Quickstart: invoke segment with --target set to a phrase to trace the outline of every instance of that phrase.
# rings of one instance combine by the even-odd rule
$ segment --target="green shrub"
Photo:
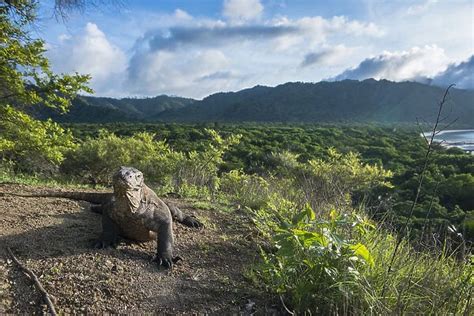
[[[285,177],[293,181],[292,187],[301,190],[301,196],[304,199],[298,203],[310,203],[313,208],[319,211],[326,211],[332,208],[340,209],[351,209],[351,194],[356,191],[361,192],[368,192],[378,186],[392,186],[385,180],[393,175],[392,173],[377,165],[366,164],[361,161],[359,155],[351,152],[344,154],[339,153],[331,147],[328,151],[328,156],[324,159],[312,159],[305,163],[298,162],[298,156],[287,152],[282,153],[274,156],[279,166],[277,170],[281,177]]]
[[[148,182],[157,184],[164,188],[187,195],[196,196],[208,195],[219,188],[218,170],[223,161],[222,157],[228,148],[239,141],[240,136],[232,135],[223,139],[218,133],[212,130],[206,130],[212,140],[201,151],[179,152],[172,150],[164,140],[157,141],[155,134],[145,132],[137,133],[129,137],[119,137],[105,130],[101,130],[97,138],[88,138],[75,149],[69,151],[62,165],[62,170],[67,174],[102,184],[107,184],[111,182],[111,176],[116,169],[123,165],[135,167],[143,172]]]
[[[179,161],[174,179],[174,183],[175,187],[180,188],[184,184],[192,186],[205,187],[211,192],[214,192],[218,190],[220,184],[218,174],[219,168],[223,163],[223,155],[230,147],[239,143],[241,136],[239,135],[231,135],[226,138],[222,138],[216,131],[209,129],[205,129],[205,132],[210,136],[211,141],[205,145],[204,149],[200,151],[191,151]]]
[[[276,251],[272,252],[262,252],[264,262],[256,271],[257,277],[261,279],[269,290],[282,296],[297,313],[336,314],[345,314],[357,312],[363,290],[361,279],[361,272],[365,266],[373,267],[374,263],[372,256],[366,246],[359,242],[360,236],[365,233],[370,224],[354,215],[338,214],[333,210],[330,214],[330,220],[316,219],[315,213],[308,205],[305,209],[296,215],[291,222],[281,222],[280,226],[275,232],[271,239]]]
[[[32,173],[55,172],[60,163],[64,160],[64,155],[66,151],[75,148],[74,140],[70,131],[64,129],[58,124],[50,120],[44,121],[35,120],[28,115],[9,106],[0,106],[0,159],[13,162],[12,168],[18,172],[28,172]]]
[[[274,207],[253,212],[258,228],[269,241],[271,246],[262,252],[263,263],[253,270],[253,277],[269,291],[281,297],[290,309],[302,314],[397,314],[420,315],[434,314],[451,315],[466,314],[470,307],[470,300],[474,286],[474,258],[471,254],[465,259],[456,258],[454,254],[448,254],[448,248],[417,251],[405,238],[401,243],[392,264],[392,270],[388,270],[397,241],[392,235],[379,226],[377,229],[368,221],[355,214],[339,214],[335,211],[330,212],[327,220],[317,219],[313,210],[308,205],[304,210],[298,213]],[[291,214],[297,214],[289,221]],[[291,209],[295,205],[287,204]]]
[[[234,202],[253,209],[258,209],[267,205],[270,200],[270,196],[269,183],[261,176],[244,174],[242,170],[232,170],[229,172],[221,175],[221,191],[227,194],[233,202]]]
[[[97,183],[107,184],[111,182],[111,176],[116,169],[123,165],[133,166],[144,172],[146,179],[151,182],[155,182],[162,185],[169,185],[171,178],[177,168],[179,162],[183,160],[184,154],[172,151],[164,141],[154,141],[155,135],[150,133],[138,133],[130,137],[119,137],[105,130],[101,130],[98,137],[93,139],[89,138],[78,146],[76,149],[69,152],[62,166],[63,172],[86,179],[92,179]]]

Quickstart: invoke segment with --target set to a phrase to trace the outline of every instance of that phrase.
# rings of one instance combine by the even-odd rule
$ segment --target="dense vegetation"
[[[357,122],[399,123],[403,122],[413,124],[417,119],[431,122],[435,119],[437,103],[443,92],[443,88],[412,82],[395,82],[369,79],[362,81],[347,80],[336,82],[302,83],[301,82],[287,83],[274,87],[259,86],[235,92],[219,93],[208,96],[201,101],[176,97],[161,96],[144,99],[123,99],[80,97],[74,101],[69,114],[61,116],[56,113],[41,108],[35,112],[36,117],[43,118],[49,117],[62,122],[105,122],[128,121],[227,122],[322,122],[326,123]],[[472,105],[474,91],[468,90],[451,89],[445,113],[449,113],[449,120],[457,119],[455,126],[462,127],[474,126],[474,109]]]
[[[426,142],[414,128],[402,127],[352,126],[278,125],[261,125],[253,124],[239,125],[225,124],[193,125],[171,124],[110,124],[102,126],[121,136],[130,136],[138,132],[148,131],[154,133],[157,140],[164,141],[173,149],[179,151],[202,150],[209,139],[204,129],[212,127],[224,135],[238,134],[242,135],[240,143],[232,148],[225,154],[219,171],[242,170],[248,174],[269,175],[278,172],[276,154],[287,152],[297,155],[297,162],[306,162],[312,159],[326,159],[331,147],[342,153],[360,153],[362,162],[375,164],[393,172],[394,176],[391,180],[394,188],[386,188],[369,192],[356,192],[354,199],[358,202],[362,202],[373,217],[391,222],[394,226],[399,227],[405,223],[408,209],[416,191],[418,174],[422,166],[426,148]],[[419,202],[415,208],[410,224],[416,237],[420,237],[423,230],[445,234],[451,230],[462,233],[471,242],[474,237],[474,175],[474,156],[454,148],[447,150],[438,146],[433,155],[427,171]],[[79,138],[84,139],[88,136],[98,136],[99,125],[71,125],[74,134]]]

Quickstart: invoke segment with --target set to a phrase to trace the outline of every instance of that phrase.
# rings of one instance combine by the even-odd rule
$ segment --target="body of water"
[[[437,134],[434,139],[436,142],[440,142],[444,146],[449,148],[452,147],[457,147],[474,154],[474,129],[470,129],[468,130],[449,130],[443,131]],[[424,132],[425,137],[429,138],[432,132]]]

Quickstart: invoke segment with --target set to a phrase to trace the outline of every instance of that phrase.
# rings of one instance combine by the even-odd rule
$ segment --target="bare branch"
[[[417,122],[417,126],[420,133],[423,137],[426,143],[429,144],[429,142],[427,138],[420,125],[419,119],[417,116],[416,120]]]
[[[289,310],[284,302],[282,295],[279,295],[280,300],[282,304],[282,305],[288,314],[293,315],[295,315],[295,313]]]
[[[34,272],[33,272],[25,266],[18,260],[9,247],[6,248],[13,261],[19,266],[23,273],[25,273],[34,283],[39,292],[42,294],[43,298],[47,305],[52,315],[55,316],[57,315],[55,308],[50,296],[44,288],[40,282],[38,278]]]
[[[84,14],[89,7],[95,11],[99,10],[104,7],[111,7],[109,6],[118,7],[123,7],[123,0],[55,0],[54,11],[54,16],[58,21],[62,21],[64,22],[68,20],[70,14],[75,11],[81,13],[79,14]]]
[[[458,118],[456,118],[453,120],[445,126],[439,131],[444,131],[454,124],[456,121],[457,123]]]
[[[428,167],[429,161],[430,156],[433,150],[434,139],[439,125],[442,112],[445,103],[450,89],[456,84],[452,84],[447,87],[441,100],[438,107],[438,112],[436,118],[429,140],[427,149],[425,154],[423,166],[418,176],[418,184],[414,200],[413,200],[410,208],[409,213],[405,222],[402,230],[408,231],[409,225],[420,196],[421,189],[424,181],[425,173]],[[403,238],[397,238],[397,242],[393,251],[388,267],[387,274],[390,274],[393,267],[393,264],[397,254]],[[385,293],[386,288],[384,283],[381,295],[383,297]]]

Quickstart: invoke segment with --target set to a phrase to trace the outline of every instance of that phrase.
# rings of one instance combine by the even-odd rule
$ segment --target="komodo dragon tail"
[[[47,192],[36,194],[27,194],[5,193],[0,193],[0,195],[7,196],[30,197],[50,197],[65,198],[75,200],[80,200],[89,202],[95,204],[102,204],[108,201],[113,195],[113,193],[105,192],[102,193],[98,192],[61,192],[55,191],[57,192],[51,191],[53,192]]]

